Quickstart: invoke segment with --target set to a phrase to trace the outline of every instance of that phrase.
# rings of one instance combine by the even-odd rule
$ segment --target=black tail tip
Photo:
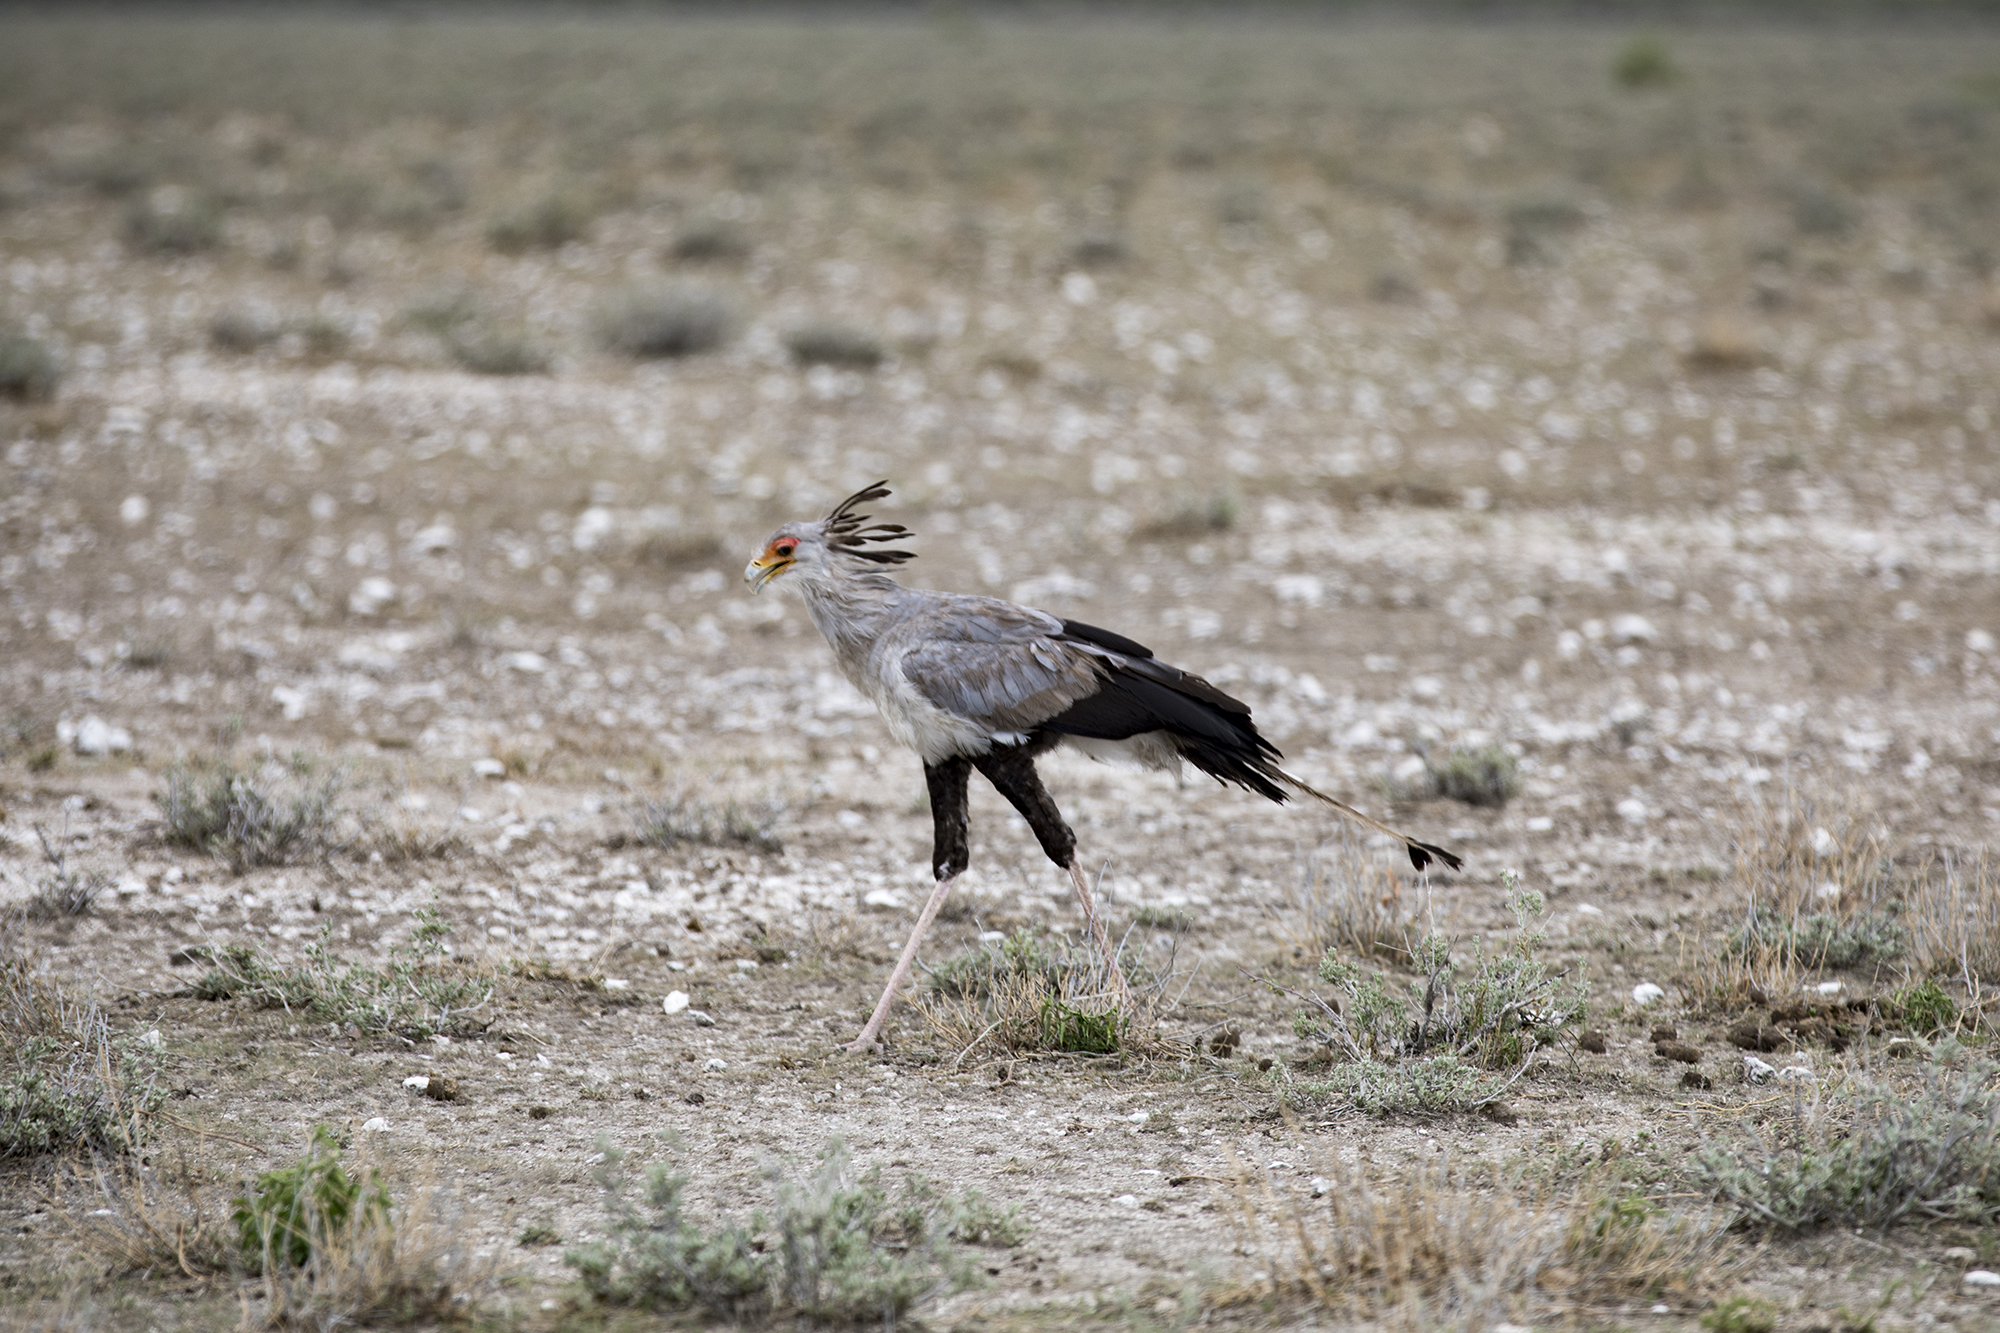
[[[1462,858],[1437,846],[1412,841],[1407,844],[1410,858],[1415,869],[1419,871],[1425,870],[1433,858],[1441,860],[1448,869],[1455,871],[1462,869]]]

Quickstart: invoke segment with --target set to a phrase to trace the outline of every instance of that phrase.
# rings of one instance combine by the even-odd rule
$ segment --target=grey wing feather
[[[946,599],[911,626],[917,643],[901,657],[903,675],[932,705],[996,731],[1024,731],[1060,714],[1100,687],[1094,652],[1058,641],[1062,623],[1047,614],[993,599],[965,597]]]

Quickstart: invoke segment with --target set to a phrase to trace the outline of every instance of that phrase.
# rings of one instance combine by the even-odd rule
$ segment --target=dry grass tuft
[[[289,766],[270,762],[255,770],[238,768],[227,759],[175,765],[167,771],[165,788],[156,798],[162,812],[162,834],[168,843],[226,858],[237,873],[256,867],[282,865],[323,854],[332,847],[337,798],[343,779],[338,771],[315,775],[310,761],[296,755]]]
[[[1404,894],[1405,879],[1393,868],[1367,856],[1351,836],[1331,850],[1323,848],[1305,857],[1288,903],[1290,914],[1304,928],[1293,933],[1302,951],[1315,959],[1331,948],[1350,955],[1374,957],[1406,963],[1413,957],[1416,943],[1430,928],[1420,919],[1418,904]]]
[[[1092,948],[1024,929],[947,961],[932,972],[932,986],[912,1001],[931,1034],[955,1061],[1039,1052],[1097,1055],[1181,1053],[1181,1046],[1157,1032],[1160,1019],[1172,1002],[1167,993],[1176,979],[1171,964],[1155,973],[1121,958],[1134,1004],[1130,1011],[1119,1009],[1102,957]]]
[[[1932,976],[1955,976],[1964,983],[1976,1006],[1983,986],[2000,982],[2000,883],[1996,883],[1989,855],[1982,851],[1969,860],[1942,857],[1922,869],[1905,895],[1903,920],[1911,932],[1914,953],[1920,966]]]
[[[625,292],[606,299],[597,309],[594,317],[598,338],[607,350],[636,359],[660,359],[692,355],[717,349],[730,339],[738,322],[730,302],[718,292],[704,287],[679,284]]]
[[[184,1140],[168,1150],[157,1150],[146,1158],[94,1159],[80,1175],[92,1207],[84,1214],[66,1213],[62,1216],[83,1249],[111,1273],[200,1279],[234,1272],[241,1260],[229,1217],[229,1194],[235,1179],[209,1161],[210,1141],[198,1138],[191,1144]]]
[[[1387,1329],[1483,1329],[1507,1322],[1529,1322],[1598,1301],[1686,1298],[1713,1276],[1721,1227],[1704,1218],[1677,1217],[1623,1188],[1605,1171],[1542,1193],[1491,1181],[1484,1167],[1459,1165],[1440,1155],[1387,1179],[1373,1178],[1366,1164],[1330,1163],[1315,1200],[1280,1191],[1267,1172],[1244,1173],[1262,1184],[1239,1189],[1236,1220],[1264,1276],[1222,1300],[1225,1306],[1270,1301],[1309,1303],[1335,1315]]]
[[[60,368],[52,351],[40,340],[20,330],[0,326],[0,396],[23,401],[37,401],[52,398],[61,379]]]
[[[35,969],[10,924],[0,920],[0,1159],[80,1152],[127,1152],[144,1139],[147,1118],[159,1101],[150,1063],[133,1044],[113,1037],[105,1011],[94,1002],[77,997]]]

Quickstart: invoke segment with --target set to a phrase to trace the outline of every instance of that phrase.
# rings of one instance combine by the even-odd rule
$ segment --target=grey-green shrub
[[[564,1257],[600,1303],[658,1310],[697,1309],[716,1319],[743,1320],[785,1315],[816,1323],[879,1323],[886,1328],[933,1296],[973,1284],[977,1271],[959,1247],[966,1243],[1017,1244],[1024,1230],[1011,1211],[996,1210],[974,1190],[948,1196],[917,1174],[892,1187],[879,1167],[857,1171],[842,1143],[831,1141],[810,1172],[787,1166],[772,1171],[773,1209],[743,1221],[703,1224],[689,1215],[684,1194],[689,1179],[664,1162],[648,1166],[635,1199],[620,1151],[607,1147],[596,1177],[605,1190],[609,1215],[607,1240],[570,1251]]]
[[[147,1118],[163,1098],[154,1083],[154,1063],[144,1047],[113,1036],[105,1012],[93,1002],[74,995],[35,968],[9,929],[0,923],[0,1160],[50,1154],[129,1151],[144,1141]]]
[[[239,769],[228,759],[174,765],[167,771],[164,790],[155,798],[162,811],[162,832],[167,843],[226,858],[234,870],[288,864],[330,849],[342,774],[336,771],[318,775],[303,757],[295,757],[288,770],[269,765],[258,771]]]
[[[1694,1175],[1718,1200],[1736,1207],[1745,1223],[1793,1234],[1829,1227],[1883,1229],[1904,1221],[1947,1220],[1986,1227],[2000,1219],[2000,1067],[1976,1058],[1955,1069],[1947,1066],[1960,1053],[1948,1044],[1936,1054],[1922,1087],[1914,1092],[1862,1076],[1810,1107],[1799,1103],[1770,1143],[1753,1128],[1743,1143],[1706,1145],[1695,1158]]]
[[[237,1229],[239,1252],[248,1271],[261,1272],[274,1267],[304,1268],[317,1250],[344,1239],[356,1224],[388,1226],[391,1201],[387,1187],[373,1171],[350,1175],[340,1159],[340,1144],[326,1126],[315,1126],[304,1158],[291,1166],[263,1173],[234,1201],[232,1217]]]
[[[1869,912],[1847,919],[1831,913],[1817,913],[1789,919],[1761,904],[1751,904],[1743,925],[1732,931],[1724,947],[1730,957],[1770,952],[1785,960],[1810,967],[1849,968],[1901,957],[1909,947],[1909,932],[1891,916]]]
[[[53,396],[61,378],[60,368],[54,355],[44,343],[21,330],[0,326],[0,395],[22,401],[44,400]]]
[[[713,350],[728,342],[737,321],[731,304],[718,292],[684,283],[617,293],[601,302],[594,315],[597,336],[606,349],[638,360],[680,357]]]

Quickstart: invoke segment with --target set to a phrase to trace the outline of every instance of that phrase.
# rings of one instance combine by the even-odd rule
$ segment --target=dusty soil
[[[1674,34],[1707,103],[1742,110],[1754,142],[1708,160],[1715,193],[1691,198],[1668,133],[1694,93],[1620,93],[1604,74],[1616,33],[1501,32],[1502,60],[1454,29],[1232,32],[1223,55],[1316,50],[1356,71],[1433,54],[1465,82],[1420,104],[1373,174],[1315,169],[1275,148],[1234,168],[1188,151],[1116,175],[874,178],[844,158],[765,181],[662,132],[613,154],[588,232],[550,251],[496,251],[484,218],[561,140],[392,103],[357,130],[314,127],[277,105],[186,102],[166,122],[212,174],[258,180],[212,249],[161,255],[131,239],[132,200],[187,181],[161,166],[136,195],[109,196],[77,167],[129,142],[167,152],[95,87],[10,133],[0,309],[59,351],[66,377],[51,401],[0,403],[0,705],[0,903],[25,903],[48,874],[37,825],[108,886],[89,915],[19,926],[39,965],[163,1042],[171,1136],[207,1128],[233,1171],[289,1160],[312,1126],[385,1120],[394,1155],[445,1188],[470,1236],[532,1279],[508,1306],[527,1322],[565,1317],[563,1248],[515,1245],[529,1225],[581,1242],[604,1225],[591,1163],[607,1142],[649,1159],[677,1144],[704,1205],[753,1207],[774,1159],[810,1160],[828,1140],[1019,1207],[1032,1234],[989,1258],[990,1283],[927,1308],[933,1327],[1177,1321],[1184,1292],[1213,1317],[1308,1325],[1328,1317],[1253,1298],[1281,1260],[1278,1219],[1342,1161],[1385,1171],[1438,1154],[1505,1165],[1637,1153],[1677,1209],[1704,1216],[1674,1174],[1690,1149],[1777,1105],[1744,1079],[1700,972],[1755,885],[1743,852],[1785,812],[1903,857],[1980,854],[1998,818],[2000,365],[1990,253],[1927,207],[1964,175],[1952,157],[1838,186],[1839,227],[1800,212],[1797,180],[1820,181],[1837,88],[1867,77],[1892,153],[1911,113],[2000,64],[1993,35]],[[1187,912],[1168,1054],[1112,1059],[964,1056],[902,1006],[879,1058],[844,1056],[929,881],[921,772],[843,681],[795,603],[746,597],[737,573],[767,531],[881,475],[897,489],[875,512],[919,533],[913,582],[1003,594],[1120,631],[1241,696],[1302,776],[1375,810],[1451,747],[1504,743],[1524,783],[1501,808],[1403,799],[1396,820],[1465,854],[1465,872],[1419,880],[1315,811],[1059,756],[1042,765],[1122,928],[1146,907]],[[1512,1119],[1407,1120],[1284,1106],[1294,1006],[1250,978],[1314,986],[1313,866],[1338,877],[1366,867],[1468,946],[1506,928],[1502,870],[1547,895],[1548,956],[1587,979],[1607,1052],[1547,1051],[1506,1097]],[[1966,1236],[1917,1229],[1776,1243],[1675,1291],[1586,1310],[1498,1301],[1448,1317],[1683,1327],[1739,1289],[1775,1303],[1785,1328],[1831,1327],[1843,1306],[1914,1327],[1993,1327],[1996,1315],[1940,1258]],[[418,1044],[192,996],[187,947],[250,943],[288,960],[322,934],[341,957],[379,963],[435,901],[458,955],[498,974],[479,1035]],[[292,865],[244,871],[162,841],[158,798],[175,763],[305,755],[343,778],[339,847]],[[89,1265],[60,1222],[89,1196],[33,1162],[3,1168],[0,1268],[31,1325],[64,1300],[110,1327],[209,1327],[235,1298],[84,1281]],[[1064,880],[997,796],[974,793],[974,870],[923,954],[932,963],[1018,925],[1081,929]],[[716,353],[633,365],[592,342],[589,309],[604,292],[677,272],[728,290],[742,328]],[[325,162],[393,159],[402,140],[467,166],[474,202],[412,232],[287,193]],[[457,284],[523,319],[553,355],[547,372],[499,379],[465,370],[407,313],[423,293]],[[635,843],[634,809],[666,792],[773,812],[777,851]],[[835,316],[883,338],[877,368],[799,367],[783,340],[803,319]],[[216,316],[251,309],[332,320],[337,343],[290,333],[249,352],[216,345]],[[678,269],[665,246],[694,218],[720,216],[751,238],[740,265]],[[1375,72],[1316,112],[1363,147]],[[1696,1047],[1713,1087],[1689,1090],[1650,1036],[1663,1021]],[[691,20],[678,33],[749,62],[803,58]],[[1027,61],[1062,34],[1001,27],[977,61]],[[1807,1045],[1795,1056],[1830,1086],[1869,1051]],[[1768,109],[1758,72],[1797,66],[1798,119]],[[1896,964],[1829,978],[1866,997],[1907,979]],[[1085,268],[1075,238],[1107,228],[1130,254]],[[1968,95],[1955,112],[1990,149],[1996,113]],[[1229,106],[1246,142],[1289,113]],[[413,1074],[456,1076],[455,1103],[411,1092]],[[1141,925],[1129,945],[1164,959],[1169,935]],[[125,736],[86,754],[87,717]],[[883,43],[949,40],[891,25]]]

